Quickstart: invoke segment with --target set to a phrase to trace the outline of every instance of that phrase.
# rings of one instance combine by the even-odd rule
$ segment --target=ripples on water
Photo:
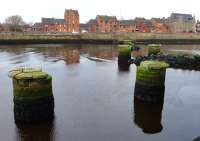
[[[171,140],[180,141],[186,141],[196,139],[200,136],[200,109],[199,111],[200,103],[200,72],[194,71],[168,69],[166,76],[166,85],[164,102],[159,105],[146,105],[134,100],[135,66],[131,64],[131,68],[127,71],[118,70],[117,61],[117,51],[115,46],[85,45],[29,45],[25,46],[0,46],[0,112],[0,140],[5,141],[61,141],[134,141],[167,141]],[[54,121],[31,125],[15,123],[13,113],[13,106],[12,83],[7,76],[8,71],[17,67],[36,67],[41,68],[53,76],[53,91],[55,99],[55,117]],[[171,50],[185,50],[199,53],[200,46],[171,46],[164,46],[163,52],[167,52]],[[94,58],[99,58],[110,61],[95,61]],[[93,57],[93,59],[88,59],[88,57]]]

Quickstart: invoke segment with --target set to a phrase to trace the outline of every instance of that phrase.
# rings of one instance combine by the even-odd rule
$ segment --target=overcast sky
[[[167,17],[172,13],[170,12],[186,13],[195,15],[198,20],[200,16],[200,0],[1,0],[0,9],[0,22],[4,22],[5,18],[8,16],[16,14],[21,15],[26,22],[39,22],[41,19],[41,17],[47,17],[64,18],[64,9],[77,9],[79,12],[81,22],[85,22],[92,18],[95,18],[97,14],[104,15],[114,15],[121,19],[121,18],[126,19],[132,19],[136,17],[143,17],[147,18],[156,17]]]

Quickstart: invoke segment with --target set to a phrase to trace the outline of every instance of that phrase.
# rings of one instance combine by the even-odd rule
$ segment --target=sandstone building
[[[194,17],[190,14],[184,14],[176,13],[172,13],[170,17],[169,16],[169,21],[170,27],[172,31],[173,32],[177,33],[190,32],[195,32],[195,28],[196,24],[195,17]]]
[[[200,21],[197,21],[196,26],[196,32],[198,32],[199,34],[200,30]]]

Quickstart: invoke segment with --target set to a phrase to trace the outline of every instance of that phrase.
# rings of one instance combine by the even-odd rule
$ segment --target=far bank
[[[176,34],[172,33],[168,34],[162,33],[140,33],[114,34],[99,34],[89,33],[75,34],[67,33],[63,34],[59,33],[48,34],[22,33],[7,33],[5,34],[0,34],[0,45],[13,44],[59,44],[63,43],[68,44],[98,44],[119,44],[123,42],[123,40],[130,40],[136,43],[137,44],[150,44],[154,43],[163,44],[200,44],[200,34],[194,33],[182,33],[180,34],[176,33]]]

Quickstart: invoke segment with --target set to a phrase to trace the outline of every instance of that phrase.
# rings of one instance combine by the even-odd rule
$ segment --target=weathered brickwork
[[[79,14],[77,10],[73,10],[72,9],[68,10],[65,10],[64,15],[64,19],[47,18],[43,18],[41,19],[41,23],[35,23],[33,27],[32,28],[33,31],[44,32],[78,32],[80,31]]]
[[[73,10],[72,9],[68,10],[65,10],[64,19],[67,26],[67,32],[79,32],[80,30],[79,14],[77,10]]]

